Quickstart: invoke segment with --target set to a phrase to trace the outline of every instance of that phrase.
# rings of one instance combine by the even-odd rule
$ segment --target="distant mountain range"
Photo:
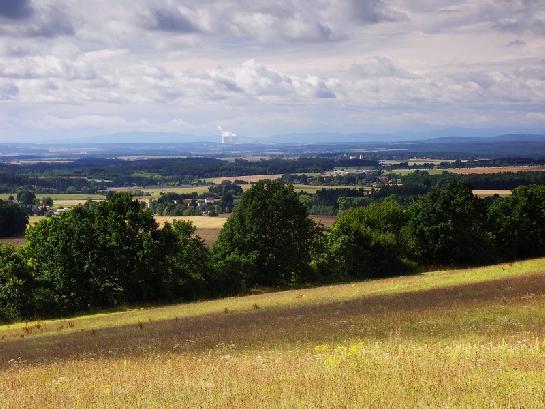
[[[454,136],[433,138],[419,142],[451,144],[457,144],[462,143],[467,144],[478,143],[476,144],[485,143],[512,143],[545,142],[545,135],[535,134],[505,134],[492,137],[466,137]]]
[[[220,136],[198,136],[187,134],[160,132],[126,132],[124,133],[117,133],[104,135],[100,135],[92,137],[77,137],[64,139],[54,142],[61,144],[71,144],[108,143],[106,144],[114,143],[118,144],[129,143],[143,143],[147,144],[152,143],[182,143],[205,142],[220,142]]]
[[[236,139],[235,144],[310,144],[361,143],[389,143],[419,141],[425,141],[433,143],[448,143],[511,142],[534,142],[543,141],[545,134],[516,133],[504,134],[490,130],[478,130],[466,128],[448,128],[432,131],[407,131],[392,133],[343,133],[321,132],[297,133],[281,134],[263,137],[241,136]],[[175,144],[194,143],[220,143],[220,135],[199,136],[179,133],[157,132],[125,132],[84,138],[78,137],[65,139],[53,142],[61,144],[118,143],[142,143],[146,144],[155,143],[171,143]]]
[[[235,144],[221,144],[218,136],[207,137],[168,133],[139,132],[107,135],[92,138],[79,138],[61,142],[0,144],[0,157],[12,156],[87,157],[91,156],[108,157],[131,156],[219,155],[236,156],[270,154],[308,155],[356,150],[362,152],[398,151],[416,155],[429,155],[445,153],[454,157],[545,157],[545,134],[529,133],[514,133],[491,136],[437,136],[429,137],[428,133],[399,135],[395,134],[344,134],[318,133],[277,135],[265,138],[238,138]]]
[[[426,142],[451,144],[460,143],[484,143],[507,142],[541,142],[545,141],[545,134],[530,134],[522,133],[504,134],[500,135],[476,131],[470,132],[474,136],[464,135],[462,136],[451,133],[457,131],[448,129],[431,132],[411,132],[390,134],[372,133],[362,133],[346,134],[324,133],[283,134],[254,140],[255,142],[264,141],[271,143],[304,143],[308,144],[337,143],[379,143]],[[469,130],[464,130],[469,134]]]

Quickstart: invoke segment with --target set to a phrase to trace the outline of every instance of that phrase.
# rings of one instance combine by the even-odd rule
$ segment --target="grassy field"
[[[0,406],[8,408],[37,407],[220,407],[238,408],[259,407],[311,408],[354,407],[543,407],[545,401],[545,258],[482,268],[432,272],[419,275],[308,289],[278,292],[153,308],[138,308],[66,319],[0,326],[0,388],[5,391]]]

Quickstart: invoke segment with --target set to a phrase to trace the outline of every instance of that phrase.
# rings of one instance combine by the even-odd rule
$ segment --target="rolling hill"
[[[483,402],[495,407],[541,407],[545,402],[545,258],[473,269],[435,271],[418,275],[306,289],[300,289],[160,307],[123,309],[67,319],[0,326],[0,386],[5,393],[1,407],[319,407],[482,407]]]

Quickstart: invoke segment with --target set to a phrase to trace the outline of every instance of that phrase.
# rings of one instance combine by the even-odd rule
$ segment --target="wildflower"
[[[323,353],[328,351],[329,349],[329,345],[327,344],[319,344],[314,347],[315,352],[319,353]]]

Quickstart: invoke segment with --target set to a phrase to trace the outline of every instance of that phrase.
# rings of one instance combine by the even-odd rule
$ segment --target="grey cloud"
[[[193,33],[198,32],[201,30],[177,9],[171,9],[162,8],[151,10],[151,17],[150,28],[156,30],[160,31],[184,33]]]
[[[542,36],[545,36],[545,20],[540,19],[537,17],[526,17],[511,18],[507,18],[496,22],[495,26],[498,30],[516,33],[530,33]]]
[[[526,45],[526,42],[518,39],[511,41],[506,45],[509,47],[521,47]]]
[[[408,71],[396,66],[390,59],[383,57],[377,56],[362,63],[354,64],[351,69],[352,74],[357,77],[394,77],[408,79],[415,78],[416,76]]]
[[[30,25],[25,31],[26,35],[31,36],[46,37],[69,36],[74,35],[75,31],[69,16],[66,14],[55,8],[50,8],[42,13],[35,23]]]
[[[0,17],[11,19],[25,19],[33,15],[33,11],[30,0],[0,0]]]
[[[514,33],[529,33],[539,35],[545,35],[545,5],[542,1],[526,0],[496,0],[494,1],[479,2],[461,1],[449,5],[445,8],[438,8],[425,10],[431,19],[420,28],[427,32],[436,33],[457,30],[473,29],[481,32],[484,24],[495,30]]]
[[[328,88],[325,84],[321,83],[314,89],[313,96],[316,98],[336,98],[336,97],[335,93]]]
[[[215,78],[215,83],[216,87],[222,90],[229,92],[240,93],[245,91],[241,88],[241,87],[237,85],[235,81],[225,78]]]
[[[51,38],[61,36],[69,36],[74,35],[75,31],[69,15],[60,10],[55,7],[44,7],[46,8],[33,10],[32,18],[14,21],[12,24],[0,25],[0,35],[16,37],[47,37]]]
[[[16,85],[9,83],[5,84],[0,84],[0,100],[12,100],[16,98],[19,94],[19,89]]]
[[[382,22],[393,22],[407,19],[408,17],[404,14],[387,7],[382,0],[350,0],[350,8],[352,12],[352,17],[361,24],[374,24]]]
[[[298,42],[324,42],[335,41],[346,38],[347,33],[356,26],[407,20],[407,15],[386,5],[382,0],[339,0],[335,2],[324,0],[316,0],[311,6],[307,0],[278,0],[273,2],[260,0],[203,0],[193,3],[181,0],[171,3],[171,7],[155,8],[151,7],[147,9],[144,26],[149,29],[168,32],[189,33],[204,33],[231,40],[265,43]],[[173,3],[179,7],[172,7]]]

